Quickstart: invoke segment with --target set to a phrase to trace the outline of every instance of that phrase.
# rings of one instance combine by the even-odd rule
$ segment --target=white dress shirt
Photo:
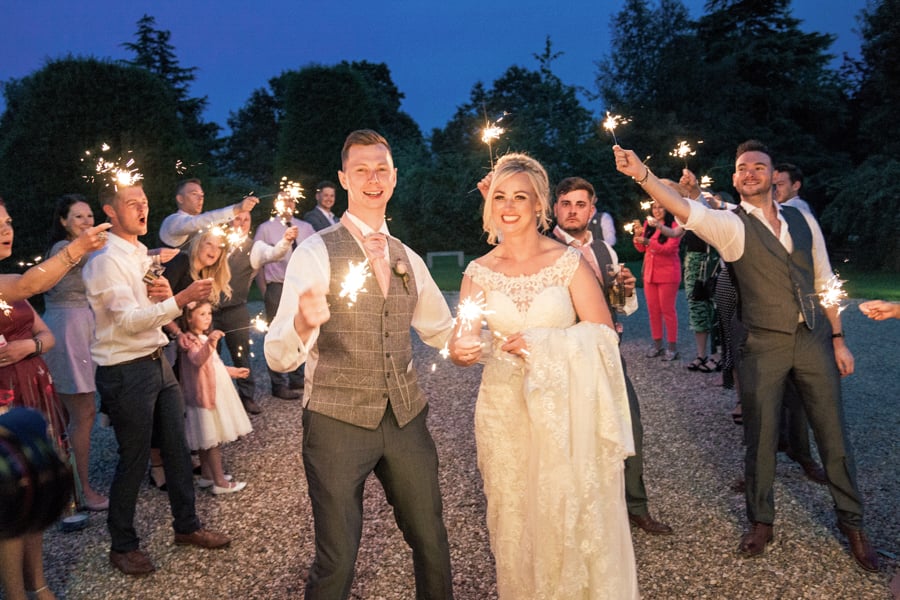
[[[330,287],[330,261],[324,241],[318,233],[305,239],[296,249],[290,259],[285,278],[280,305],[266,335],[264,349],[267,362],[274,371],[290,372],[298,368],[305,360],[307,379],[314,373],[318,355],[315,345],[319,332],[318,328],[314,329],[306,343],[302,342],[295,329],[293,321],[298,309],[299,296],[313,286]],[[443,347],[452,332],[452,319],[449,309],[443,296],[421,257],[404,245],[417,286],[418,299],[411,323],[423,342],[435,348]],[[345,213],[364,235],[374,232],[369,226],[351,214]],[[378,232],[390,235],[384,223]],[[364,253],[362,245],[357,242]]]
[[[813,214],[813,212],[809,204],[798,196],[795,196],[790,199],[784,202],[783,205],[788,206],[792,206],[806,213]]]
[[[695,232],[702,238],[718,250],[720,257],[727,262],[735,262],[743,256],[745,241],[745,229],[739,216],[730,210],[715,210],[707,208],[696,202],[691,202],[689,217],[684,227]],[[814,217],[808,212],[800,210],[801,214],[806,221],[812,233],[812,253],[814,272],[814,285],[817,290],[823,290],[833,275],[822,232]],[[786,222],[782,214],[782,207],[773,201],[777,209],[777,218],[781,223],[779,241],[788,253],[793,252],[793,242]],[[740,205],[750,216],[759,220],[774,234],[774,230],[763,214],[763,210],[743,200]]]
[[[182,312],[173,296],[161,302],[154,303],[149,299],[143,277],[151,263],[146,246],[139,242],[133,244],[109,232],[107,244],[91,256],[82,271],[88,301],[95,316],[95,330],[91,345],[91,352],[94,362],[101,366],[114,365],[148,355],[169,342],[161,327],[179,316]]]
[[[234,208],[238,205],[234,205],[202,213],[198,215],[192,215],[180,209],[175,213],[168,215],[161,224],[159,235],[160,240],[167,245],[174,248],[182,247],[193,234],[214,225],[230,221],[235,215]]]
[[[291,249],[292,242],[283,238],[273,245],[260,240],[254,241],[251,249],[249,258],[251,267],[254,271],[258,271],[262,266],[270,262],[279,261],[285,257]]]

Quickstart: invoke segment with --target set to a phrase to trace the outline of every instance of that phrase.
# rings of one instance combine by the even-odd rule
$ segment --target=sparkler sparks
[[[651,209],[653,202],[652,200],[648,201],[644,201],[640,203],[640,206],[641,210],[649,211]]]
[[[608,111],[606,111],[606,118],[602,124],[604,129],[610,132],[613,138],[614,144],[619,145],[615,133],[616,126],[626,124],[632,120],[619,115],[613,115]]]
[[[640,225],[640,224],[637,220],[633,220],[623,225],[623,229],[629,234],[634,234],[634,229]]]
[[[684,168],[688,168],[687,156],[696,156],[696,152],[687,141],[679,141],[675,148],[668,155],[684,160]],[[696,144],[702,144],[703,140],[699,140]]]
[[[128,157],[126,161],[121,156],[113,160],[101,155],[94,160],[91,150],[85,150],[85,156],[80,159],[82,163],[93,161],[93,168],[91,173],[83,176],[86,181],[93,183],[99,178],[106,181],[105,187],[112,185],[118,192],[120,186],[124,187],[133,186],[144,177],[135,165],[134,157]],[[101,152],[109,152],[110,146],[104,142],[100,147]],[[126,154],[134,153],[130,150]]]
[[[5,316],[10,317],[13,307],[4,300],[0,300],[0,310]]]
[[[349,298],[348,307],[352,307],[356,301],[359,293],[367,291],[364,286],[366,279],[371,275],[367,261],[356,263],[348,260],[348,271],[341,283],[341,289],[339,293],[339,298]]]
[[[504,111],[500,117],[493,122],[489,122],[485,113],[485,126],[482,131],[481,139],[483,143],[487,144],[489,152],[490,162],[492,171],[494,166],[492,144],[494,140],[498,140],[501,134],[505,133],[505,128],[499,126],[499,124],[509,113]]]
[[[847,293],[843,288],[843,284],[847,281],[839,279],[838,275],[834,274],[825,284],[822,290],[818,294],[821,305],[825,308],[834,307],[838,307],[838,315],[847,307],[842,306],[842,301],[847,298]]]
[[[225,334],[244,330],[254,330],[263,333],[267,332],[269,327],[268,322],[263,319],[261,314],[259,314],[251,320],[251,324],[248,326],[238,328],[230,330],[224,332]],[[239,346],[238,351],[242,353],[243,348]],[[249,343],[252,345],[254,341],[250,340]]]
[[[701,188],[709,188],[714,182],[714,180],[708,175],[703,175],[700,180],[700,184],[699,184]]]
[[[458,337],[462,335],[463,331],[470,332],[474,329],[480,329],[485,316],[494,312],[486,309],[487,307],[483,292],[479,291],[477,295],[473,298],[466,298],[459,303],[456,318],[460,325],[457,335]]]

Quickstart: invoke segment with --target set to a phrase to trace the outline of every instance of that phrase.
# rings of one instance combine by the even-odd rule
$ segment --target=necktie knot
[[[364,237],[363,241],[363,245],[369,258],[373,260],[380,259],[384,259],[384,253],[387,243],[386,236],[382,233],[372,233]]]

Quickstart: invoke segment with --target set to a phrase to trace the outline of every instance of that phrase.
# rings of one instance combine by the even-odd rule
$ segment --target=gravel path
[[[634,541],[643,598],[818,599],[828,598],[889,599],[888,580],[897,569],[900,538],[898,454],[900,322],[876,323],[863,318],[853,301],[844,314],[849,345],[856,357],[857,373],[845,381],[846,412],[867,511],[866,520],[870,539],[882,553],[882,572],[869,575],[856,567],[834,522],[831,499],[825,488],[805,479],[799,466],[780,455],[775,490],[778,513],[775,541],[761,559],[742,560],[734,551],[745,524],[743,495],[731,490],[742,469],[741,433],[728,416],[735,397],[717,385],[719,375],[688,372],[680,361],[672,364],[642,357],[650,338],[644,309],[627,319],[622,348],[641,401],[645,433],[646,477],[653,514],[675,527],[675,535],[655,538],[635,529]],[[203,522],[232,536],[232,548],[221,552],[173,546],[166,494],[145,486],[138,503],[138,532],[159,570],[146,578],[125,577],[107,563],[109,541],[103,514],[93,514],[86,530],[64,534],[52,528],[45,534],[45,563],[50,583],[60,599],[300,599],[313,550],[312,522],[300,454],[300,403],[261,396],[264,413],[253,418],[254,433],[224,449],[227,469],[250,484],[242,493],[218,498],[198,490],[197,508]],[[463,600],[496,599],[493,567],[484,520],[484,503],[475,455],[472,414],[481,368],[459,369],[442,360],[434,350],[418,344],[416,354],[423,384],[431,401],[430,426],[440,453],[446,524],[450,535],[456,598]],[[363,600],[414,598],[410,551],[398,532],[378,481],[371,481],[365,495],[365,525],[352,596]],[[115,460],[115,441],[110,429],[96,426],[91,471],[97,490],[107,490]],[[685,359],[692,358],[693,339],[683,317],[680,346]],[[257,377],[265,379],[260,338],[256,343]],[[688,314],[680,296],[679,315]]]

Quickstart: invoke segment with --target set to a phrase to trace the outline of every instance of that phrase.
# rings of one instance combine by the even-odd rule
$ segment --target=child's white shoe
[[[213,485],[211,491],[213,495],[219,495],[239,492],[245,488],[247,484],[246,482],[238,482],[232,481],[225,487],[220,487],[216,485]]]
[[[214,481],[200,477],[197,480],[197,486],[202,489],[210,487],[214,485]],[[233,477],[229,474],[225,474],[223,478],[227,481],[232,481]]]

